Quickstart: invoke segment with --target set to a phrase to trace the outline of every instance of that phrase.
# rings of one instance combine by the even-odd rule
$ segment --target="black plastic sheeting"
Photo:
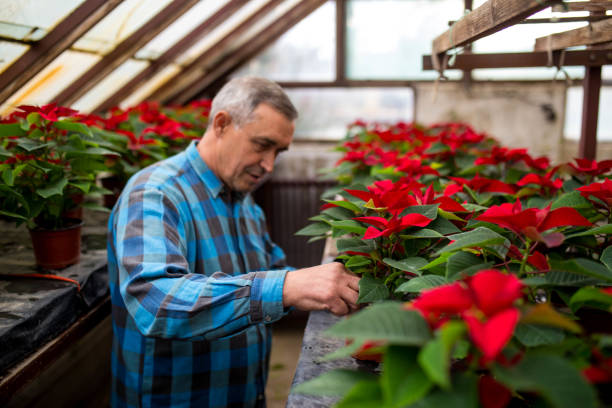
[[[18,277],[0,277],[0,377],[4,376],[10,368],[19,363],[43,345],[63,332],[80,317],[108,295],[108,280],[106,250],[96,250],[81,255],[81,261],[77,264],[53,273],[78,281],[81,286],[81,293],[73,283],[52,280]],[[29,262],[20,261],[18,254],[4,255],[0,263],[0,274],[16,274],[37,272]]]

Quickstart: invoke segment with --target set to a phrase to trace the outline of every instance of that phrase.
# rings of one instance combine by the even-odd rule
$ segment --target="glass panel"
[[[349,0],[347,4],[347,77],[354,79],[435,79],[438,74],[434,71],[422,71],[422,55],[431,53],[431,41],[448,27],[448,21],[463,15],[463,1],[448,0]],[[462,73],[450,71],[447,76],[458,79]]]
[[[40,38],[83,2],[85,0],[40,1],[42,0],[16,0],[12,1],[3,1],[0,10],[0,34],[9,36],[11,38],[36,40]],[[32,31],[34,35],[27,35]],[[42,31],[42,32],[36,33],[36,31]]]
[[[0,107],[0,115],[5,115],[16,107],[23,104],[42,105],[49,103],[55,96],[69,85],[78,77],[100,60],[100,56],[78,52],[70,51],[65,51],[47,66],[17,92],[9,98],[5,104]]]
[[[582,113],[583,91],[582,87],[570,87],[567,93],[565,123],[565,138],[577,141],[580,137],[582,120]],[[605,86],[601,88],[600,95],[598,122],[597,137],[598,141],[612,141],[612,115],[609,113],[612,112],[612,87]]]
[[[176,61],[181,65],[187,65],[214,44],[225,36],[265,4],[268,0],[253,0],[248,2],[229,18],[195,45],[191,47],[180,57]],[[291,0],[282,3],[294,3],[296,0]],[[283,5],[276,7],[281,9]]]
[[[343,138],[346,133],[346,126],[358,119],[370,122],[392,123],[399,121],[412,121],[414,117],[414,92],[412,88],[312,88],[308,89],[286,89],[287,93],[299,112],[299,116],[296,125],[296,139],[318,139],[337,140]]]
[[[183,15],[136,53],[136,58],[156,59],[158,57],[186,35],[220,9],[219,8],[228,2],[225,0],[201,0]]]
[[[163,84],[180,72],[180,67],[175,64],[171,64],[148,81],[136,89],[130,96],[120,103],[120,107],[127,107],[135,105],[145,99]]]
[[[169,4],[171,0],[125,0],[74,44],[74,49],[86,50],[102,54],[106,54],[111,51],[118,44],[139,28],[162,9]]]
[[[277,81],[332,81],[335,77],[335,2],[327,2],[304,19],[282,36],[258,56],[247,62],[241,69],[236,72],[236,76],[253,75],[261,75]]]
[[[18,44],[2,41],[0,41],[0,73],[3,71],[13,62],[29,49],[29,46]]]
[[[105,77],[95,86],[82,97],[73,104],[73,108],[85,112],[89,112],[96,108],[101,103],[122,87],[126,83],[135,75],[147,66],[148,62],[130,59],[122,64]]]

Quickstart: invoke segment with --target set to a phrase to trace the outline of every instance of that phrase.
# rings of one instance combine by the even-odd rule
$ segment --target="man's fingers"
[[[349,287],[353,290],[358,292],[359,290],[359,282],[360,278],[356,276],[352,275],[349,275],[348,278],[348,283],[347,281],[348,287]]]

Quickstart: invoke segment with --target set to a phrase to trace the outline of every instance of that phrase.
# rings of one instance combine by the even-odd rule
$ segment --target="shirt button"
[[[264,399],[264,395],[263,394],[259,394],[257,397],[258,400],[262,400]]]
[[[267,315],[265,317],[265,321],[268,322],[270,322],[272,320],[271,316]]]

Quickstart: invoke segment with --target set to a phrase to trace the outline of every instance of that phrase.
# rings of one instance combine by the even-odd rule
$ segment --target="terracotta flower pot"
[[[81,220],[74,220],[73,225],[57,230],[48,230],[39,228],[31,229],[30,233],[35,257],[37,266],[46,269],[61,269],[78,262],[80,257],[81,239],[81,229],[83,224]]]

